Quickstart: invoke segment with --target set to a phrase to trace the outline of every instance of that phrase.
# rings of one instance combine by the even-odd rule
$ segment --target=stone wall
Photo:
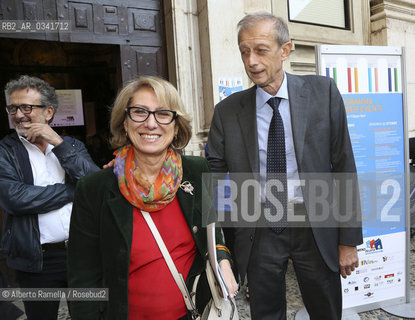
[[[169,79],[176,84],[183,98],[188,111],[193,117],[193,138],[186,150],[186,154],[202,155],[206,141],[215,104],[219,102],[218,78],[241,78],[244,90],[252,85],[245,73],[237,45],[237,23],[247,12],[266,11],[271,12],[288,20],[287,1],[271,0],[242,0],[234,1],[212,0],[171,0],[165,2],[166,31],[168,51]],[[415,75],[408,71],[413,69],[414,60],[407,58],[415,55],[415,0],[350,0],[350,29],[346,30],[292,22],[288,22],[293,50],[284,67],[286,71],[298,74],[315,74],[315,44],[406,46],[407,59],[407,80],[410,135],[415,135],[415,83]]]
[[[400,46],[405,47],[406,61],[406,79],[408,118],[408,130],[410,138],[415,136],[415,72],[415,61],[413,58],[415,55],[415,1],[411,0],[370,0],[371,10],[371,35],[370,42],[372,45],[391,46]]]

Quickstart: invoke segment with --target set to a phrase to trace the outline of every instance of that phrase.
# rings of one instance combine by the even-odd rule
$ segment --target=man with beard
[[[8,103],[6,110],[16,131],[0,140],[0,206],[4,208],[5,218],[3,225],[1,248],[7,255],[7,263],[9,267],[16,270],[16,278],[20,288],[67,288],[66,263],[67,250],[66,245],[69,233],[69,225],[75,186],[78,179],[89,173],[99,170],[90,157],[83,143],[71,137],[61,137],[49,126],[58,108],[58,101],[54,88],[38,77],[22,76],[6,84],[5,90]],[[30,319],[56,319],[60,301],[24,301],[26,315]]]

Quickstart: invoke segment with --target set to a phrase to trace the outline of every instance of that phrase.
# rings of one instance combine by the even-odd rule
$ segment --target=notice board
[[[409,210],[408,206],[409,192],[409,166],[405,80],[404,49],[399,47],[353,46],[320,45],[316,49],[317,73],[334,79],[342,95],[346,110],[349,131],[357,167],[362,208],[362,218],[364,243],[358,247],[359,266],[352,275],[342,280],[343,300],[343,308],[359,312],[365,311],[385,306],[408,302],[409,298]]]

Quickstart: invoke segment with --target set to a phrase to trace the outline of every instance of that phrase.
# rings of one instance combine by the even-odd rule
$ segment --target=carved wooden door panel
[[[69,21],[70,32],[63,30],[59,32],[11,33],[0,33],[0,37],[47,40],[67,42],[106,44],[112,44],[119,45],[120,51],[120,66],[122,81],[127,81],[139,75],[157,75],[167,77],[167,70],[164,28],[164,18],[160,0],[16,0],[0,0],[0,20],[24,20],[37,21],[44,20]]]
[[[123,45],[120,46],[121,54],[121,69],[123,81],[130,80],[140,75],[155,75],[166,78],[166,72],[167,68],[165,64],[165,60],[163,48],[157,47],[152,47]]]
[[[38,22],[44,20],[50,20],[55,21],[57,20],[56,11],[56,0],[18,0],[20,1],[12,0],[0,0],[0,23],[5,20],[8,21],[27,21]],[[15,31],[5,29],[1,28],[0,37],[5,38],[31,39],[38,40],[45,40],[58,41],[59,34],[52,32],[42,32],[39,27],[32,23],[32,30],[36,30],[36,32],[26,33],[17,31],[22,29],[14,25]]]
[[[98,43],[111,43],[120,45],[121,71],[123,83],[140,75],[157,75],[167,77],[166,52],[164,34],[164,19],[161,6],[161,1],[147,0],[98,0],[57,0],[57,11],[59,20],[70,20],[72,32],[59,34],[61,41]]]

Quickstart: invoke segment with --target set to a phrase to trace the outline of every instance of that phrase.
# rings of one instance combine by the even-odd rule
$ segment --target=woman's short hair
[[[247,15],[239,21],[237,26],[238,30],[238,41],[239,43],[240,32],[248,28],[256,25],[260,22],[264,21],[268,21],[272,23],[274,28],[275,32],[274,38],[280,47],[285,43],[290,41],[288,27],[284,19],[280,17],[275,16],[270,13],[266,12],[258,12]]]
[[[112,135],[111,144],[115,149],[126,145],[129,141],[124,128],[124,121],[127,115],[125,110],[130,104],[133,98],[134,94],[142,88],[149,88],[153,90],[161,106],[167,106],[172,110],[177,112],[177,117],[174,121],[178,128],[178,132],[172,142],[172,147],[179,151],[185,148],[189,141],[192,135],[191,120],[190,116],[185,113],[184,104],[176,88],[169,82],[161,78],[153,76],[143,76],[126,84],[119,93],[114,103],[111,113],[110,127]]]

